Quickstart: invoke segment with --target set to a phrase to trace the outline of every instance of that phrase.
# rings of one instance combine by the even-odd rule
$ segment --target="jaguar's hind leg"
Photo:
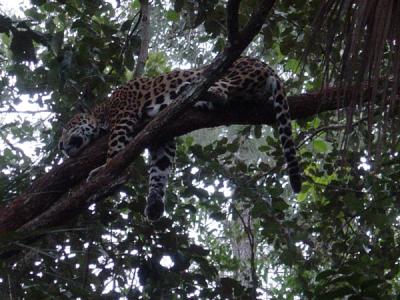
[[[174,140],[156,148],[149,148],[151,159],[150,163],[149,178],[149,192],[146,205],[145,214],[150,221],[155,221],[159,219],[163,214],[165,205],[165,193],[168,179],[175,154],[175,144]]]

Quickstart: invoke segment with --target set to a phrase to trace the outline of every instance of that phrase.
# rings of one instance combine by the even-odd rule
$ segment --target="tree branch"
[[[148,51],[150,39],[150,21],[149,4],[149,0],[140,0],[141,10],[141,42],[138,60],[134,73],[134,77],[138,77],[142,75],[144,71],[145,64],[148,56]]]
[[[227,18],[228,42],[231,44],[239,39],[239,27],[238,14],[241,0],[229,0],[227,4]]]
[[[54,166],[48,173],[35,180],[26,192],[18,196],[4,208],[0,209],[0,233],[5,233],[20,228],[24,225],[24,230],[32,230],[52,225],[56,225],[77,214],[81,208],[91,203],[88,199],[100,201],[100,189],[96,190],[97,186],[102,187],[98,183],[90,182],[86,188],[84,184],[70,191],[70,189],[86,178],[90,170],[94,169],[105,162],[107,146],[107,136],[103,136],[82,152],[78,157],[71,159],[66,159],[64,163],[58,166]],[[236,101],[222,111],[205,112],[191,107],[157,132],[149,133],[148,130],[144,132],[144,136],[151,135],[148,141],[139,141],[132,159],[126,162],[126,166],[148,145],[167,141],[176,136],[182,135],[197,129],[214,127],[223,125],[240,124],[264,124],[271,125],[275,123],[275,119],[272,106],[264,98],[247,100]],[[290,108],[292,119],[306,118],[320,112],[338,109],[347,105],[348,101],[343,100],[353,92],[349,90],[345,95],[334,89],[317,93],[306,94],[289,97]],[[56,202],[58,208],[53,207],[51,213],[47,213],[46,218],[42,220],[40,216]],[[102,188],[109,189],[112,176],[108,175]],[[81,188],[81,199],[74,199],[79,195],[75,193]],[[88,187],[87,195],[82,193]],[[92,199],[92,195],[98,195]],[[120,184],[124,183],[120,180]]]
[[[253,15],[249,21],[243,29],[240,34],[240,37],[241,43],[248,44],[252,41],[254,36],[261,30],[262,25],[263,25],[265,20],[265,16],[267,15],[274,5],[275,4],[275,0],[262,0],[260,5],[257,10],[257,12]]]

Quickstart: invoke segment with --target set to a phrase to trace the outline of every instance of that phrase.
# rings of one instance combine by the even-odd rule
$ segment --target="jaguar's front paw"
[[[209,95],[210,93],[210,99],[214,99],[214,101],[212,101],[218,103],[221,105],[225,105],[228,101],[228,95],[227,91],[216,86],[214,87],[210,87],[207,92]]]
[[[147,199],[147,204],[145,210],[145,215],[148,219],[150,221],[157,221],[163,215],[165,206],[164,204],[163,197],[159,194],[156,192],[150,192],[150,193]]]
[[[101,165],[100,167],[96,168],[91,171],[90,172],[86,180],[88,182],[92,180],[100,171],[106,167],[106,164]]]
[[[197,101],[194,105],[194,107],[205,111],[212,111],[214,108],[214,106],[212,102],[206,101]]]

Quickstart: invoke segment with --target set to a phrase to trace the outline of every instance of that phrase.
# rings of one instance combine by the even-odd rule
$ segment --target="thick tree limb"
[[[107,136],[103,136],[82,152],[79,157],[67,160],[62,164],[54,168],[34,182],[29,190],[15,198],[10,204],[0,210],[0,234],[19,229],[24,230],[33,230],[52,225],[57,225],[78,213],[85,206],[104,197],[107,193],[96,189],[99,183],[84,184],[73,190],[70,189],[86,178],[89,171],[104,163],[106,155],[107,143]],[[234,124],[266,124],[271,125],[275,123],[275,118],[272,106],[263,99],[254,99],[246,102],[238,101],[221,111],[205,112],[191,107],[157,132],[152,133],[147,130],[143,132],[144,136],[153,135],[147,142],[141,142],[135,153],[139,154],[143,148],[151,144],[167,141],[174,137],[199,129]],[[351,91],[344,95],[334,89],[320,93],[306,94],[289,97],[291,114],[293,119],[305,118],[324,111],[334,110],[345,106],[349,103],[339,99],[347,99],[345,95],[351,95]],[[125,181],[120,178],[110,186],[112,175],[107,175],[104,186],[105,190],[113,190]],[[91,192],[84,192],[89,185]]]
[[[138,77],[142,75],[144,71],[145,64],[147,60],[148,55],[148,51],[150,39],[150,25],[149,0],[140,0],[141,10],[141,42],[138,60],[134,73],[134,77]]]
[[[227,4],[227,18],[228,42],[232,44],[234,42],[238,40],[239,36],[239,25],[238,14],[241,0],[229,0]]]

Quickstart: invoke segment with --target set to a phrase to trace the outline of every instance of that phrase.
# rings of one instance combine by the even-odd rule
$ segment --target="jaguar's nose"
[[[77,136],[72,136],[69,141],[69,145],[79,148],[82,144],[83,143],[83,139],[81,137]]]

